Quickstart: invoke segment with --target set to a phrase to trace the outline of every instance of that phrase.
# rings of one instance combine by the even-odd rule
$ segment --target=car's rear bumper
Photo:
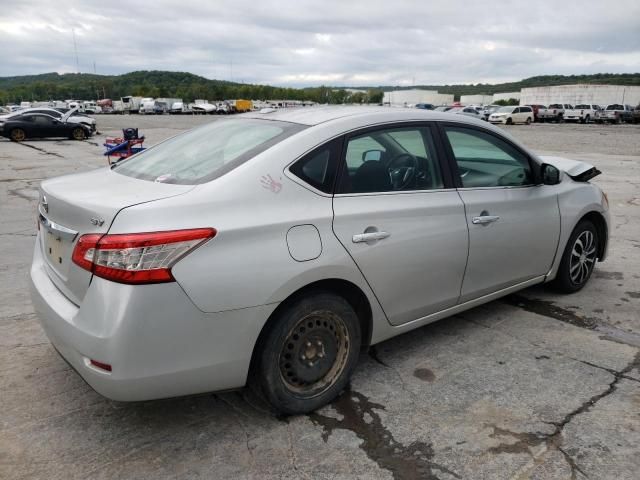
[[[135,401],[171,397],[240,387],[245,384],[253,348],[261,328],[276,305],[266,306],[216,313],[205,313],[197,309],[177,283],[137,286],[119,284],[94,277],[81,305],[77,306],[68,300],[50,280],[44,266],[40,249],[36,246],[30,274],[33,303],[45,332],[56,349],[87,382],[97,392],[111,399],[123,401]],[[107,372],[91,365],[90,359],[111,365],[113,371]]]

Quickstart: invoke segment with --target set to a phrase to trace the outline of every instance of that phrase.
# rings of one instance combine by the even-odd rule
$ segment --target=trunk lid
[[[566,173],[575,181],[585,182],[602,173],[592,165],[581,161],[569,159],[563,157],[549,156],[540,156],[543,162],[550,164]]]
[[[71,259],[72,253],[79,237],[88,233],[106,233],[117,215],[122,209],[139,204],[183,194],[195,188],[193,185],[177,185],[151,182],[133,178],[119,174],[107,168],[84,173],[64,176],[43,181],[40,188],[40,200],[38,206],[38,216],[40,232],[39,243],[49,277],[62,293],[79,306],[90,283],[92,274],[73,263]]]

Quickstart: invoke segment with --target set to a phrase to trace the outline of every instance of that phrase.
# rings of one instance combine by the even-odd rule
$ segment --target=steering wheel
[[[401,153],[394,157],[387,166],[393,190],[403,190],[412,184],[416,177],[416,173],[418,169],[418,162],[417,158],[409,153]]]

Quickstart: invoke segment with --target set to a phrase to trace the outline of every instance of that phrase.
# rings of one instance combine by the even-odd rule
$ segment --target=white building
[[[462,95],[460,98],[460,103],[464,105],[490,105],[493,101],[493,95],[486,95],[478,94],[476,95]]]
[[[495,93],[493,96],[492,102],[495,103],[496,101],[513,99],[520,100],[521,98],[521,92],[507,92],[503,93]]]
[[[385,105],[398,106],[413,106],[419,103],[429,103],[437,106],[440,105],[448,105],[454,102],[454,94],[442,94],[432,90],[412,89],[410,90],[400,90],[384,92],[383,103]]]
[[[520,104],[538,104],[547,105],[555,103],[561,103],[578,104],[582,103],[589,104],[597,104],[603,106],[616,103],[634,105],[640,104],[640,86],[597,85],[589,84],[577,84],[575,85],[568,85],[541,87],[523,88],[521,91]]]

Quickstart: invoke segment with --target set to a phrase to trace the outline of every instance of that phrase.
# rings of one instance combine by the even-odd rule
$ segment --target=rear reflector
[[[216,230],[212,228],[195,229],[112,235],[90,234],[81,236],[73,251],[72,260],[80,267],[91,272],[95,275],[115,282],[129,284],[145,284],[175,281],[170,270],[177,261],[195,248],[216,235]]]
[[[91,359],[89,361],[91,365],[102,370],[104,370],[110,372],[112,371],[112,366],[108,364]]]

